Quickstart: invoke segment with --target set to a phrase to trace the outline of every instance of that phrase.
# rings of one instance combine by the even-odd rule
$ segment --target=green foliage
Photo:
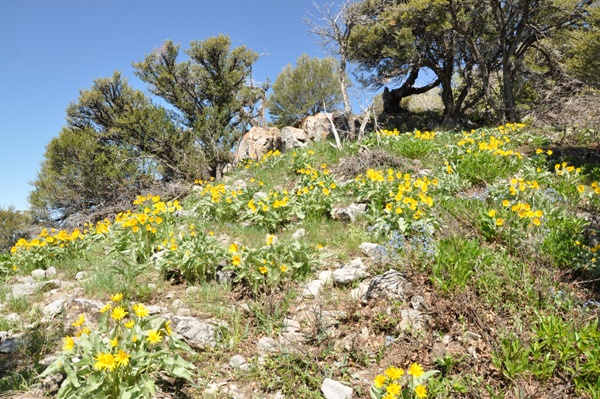
[[[251,248],[233,243],[229,249],[231,256],[230,260],[225,268],[233,273],[235,282],[240,282],[247,286],[251,287],[254,293],[268,292],[290,278],[298,280],[304,278],[311,272],[316,261],[315,250],[295,240],[280,242],[275,235],[267,235],[265,245],[257,248]]]
[[[210,171],[220,177],[225,164],[233,159],[231,150],[238,141],[253,114],[254,107],[265,90],[248,84],[251,74],[252,66],[258,58],[258,54],[241,45],[230,50],[231,42],[228,36],[220,35],[201,41],[190,42],[190,48],[186,52],[190,59],[184,62],[177,62],[180,46],[168,40],[157,50],[146,56],[144,60],[133,64],[137,76],[149,85],[150,91],[176,108],[183,124],[190,133],[193,141],[200,144]]]
[[[191,351],[190,347],[172,334],[169,322],[161,318],[148,318],[148,311],[143,304],[134,304],[128,308],[118,303],[123,295],[117,295],[113,297],[115,304],[109,303],[102,309],[98,329],[91,330],[84,325],[85,319],[83,313],[73,325],[81,328],[76,337],[66,336],[63,340],[63,350],[54,362],[41,374],[40,378],[57,373],[65,373],[66,377],[57,394],[57,398],[94,398],[98,397],[129,398],[138,397],[149,398],[155,396],[155,379],[159,378],[159,373],[165,373],[171,377],[192,381],[193,377],[191,373],[195,367],[179,355],[177,351]],[[77,358],[77,362],[72,361]]]
[[[16,243],[18,239],[27,237],[27,233],[26,230],[31,222],[29,212],[17,211],[14,207],[10,206],[6,208],[0,206],[0,254],[7,251]]]
[[[295,68],[288,64],[278,76],[273,86],[273,91],[268,100],[268,108],[275,124],[283,126],[295,124],[303,117],[321,112],[325,110],[332,111],[341,103],[342,98],[337,75],[336,62],[333,58],[320,59],[312,58],[304,54],[297,59]]]

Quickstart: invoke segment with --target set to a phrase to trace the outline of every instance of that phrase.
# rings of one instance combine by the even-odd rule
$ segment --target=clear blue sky
[[[139,60],[169,39],[182,44],[182,50],[188,48],[190,41],[199,40],[222,33],[230,36],[234,45],[244,45],[259,53],[268,53],[254,65],[254,78],[260,82],[269,77],[273,82],[285,64],[292,63],[304,52],[312,56],[323,56],[316,37],[308,34],[308,26],[302,21],[307,11],[314,12],[312,0],[101,0],[0,0],[0,36],[2,40],[0,57],[0,207],[12,206],[22,210],[28,208],[27,196],[32,188],[28,183],[35,179],[48,142],[58,134],[65,121],[65,111],[70,102],[77,100],[80,89],[90,88],[95,78],[110,77],[115,70],[121,71],[133,87],[147,91],[144,84],[134,75],[131,63]]]

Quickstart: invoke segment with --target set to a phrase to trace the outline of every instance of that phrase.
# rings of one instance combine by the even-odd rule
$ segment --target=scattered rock
[[[322,290],[324,283],[322,280],[313,280],[305,285],[304,289],[301,295],[305,298],[318,298]]]
[[[283,150],[282,138],[279,129],[275,128],[252,127],[242,138],[237,149],[235,156],[236,162],[249,158],[257,160],[270,151]]]
[[[401,331],[409,330],[414,331],[418,331],[423,329],[426,324],[427,320],[426,315],[416,310],[412,309],[402,309],[400,312],[401,320],[398,326]]]
[[[229,361],[229,366],[234,369],[244,370],[248,370],[250,367],[250,365],[244,357],[240,355],[236,355],[232,357],[231,357]]]
[[[55,267],[49,267],[45,272],[45,278],[51,278],[57,275],[57,271]]]
[[[75,280],[79,281],[87,278],[89,273],[86,271],[79,271],[75,276]]]
[[[418,295],[411,297],[411,305],[413,309],[423,312],[426,312],[430,310],[429,306],[423,297],[419,295]]]
[[[325,271],[321,271],[318,275],[318,280],[322,281],[325,285],[334,283],[333,282],[332,275],[333,277],[333,271],[327,270],[323,270]]]
[[[153,315],[165,313],[167,312],[167,308],[162,306],[156,305],[150,305],[146,307],[149,313],[149,315]]]
[[[348,223],[355,223],[358,217],[366,215],[366,204],[351,204],[346,207],[332,207],[331,214],[333,219],[342,221]]]
[[[0,345],[0,353],[10,354],[16,352],[20,346],[24,344],[25,338],[24,334],[18,334],[11,337],[4,339]]]
[[[352,399],[353,391],[351,387],[348,387],[337,381],[327,378],[323,382],[321,389],[326,399]]]
[[[470,331],[466,331],[464,335],[464,339],[466,343],[470,343],[478,341],[481,339],[481,335],[478,334]]]
[[[176,310],[176,315],[179,316],[190,317],[192,314],[191,310],[187,308],[180,308]]]
[[[308,134],[304,130],[296,128],[290,127],[284,127],[281,131],[282,144],[283,144],[285,150],[289,149],[306,147],[310,140]]]
[[[341,285],[345,285],[357,280],[362,279],[368,276],[368,268],[364,264],[360,258],[355,258],[347,265],[341,268],[334,271],[332,275],[334,283]]]
[[[46,279],[46,271],[42,269],[36,269],[31,272],[31,276],[36,280],[42,280]]]
[[[474,359],[478,359],[478,355],[476,350],[474,346],[469,346],[467,350],[467,351]]]
[[[207,347],[215,347],[216,343],[216,329],[215,325],[200,320],[192,317],[176,316],[172,316],[171,319],[173,331],[183,337],[190,346],[199,349],[203,349]]]
[[[362,281],[357,288],[354,288],[351,292],[351,298],[358,301],[359,300],[363,301],[364,296],[368,290],[370,283],[371,279],[363,281]]]
[[[63,299],[57,299],[44,307],[42,311],[43,315],[49,319],[51,319],[63,312],[64,308],[65,300]]]
[[[78,314],[83,313],[89,313],[94,314],[99,312],[103,308],[105,304],[98,300],[94,300],[83,298],[74,298],[72,304],[75,309],[70,309],[70,311]]]
[[[200,288],[196,286],[191,286],[186,289],[186,293],[189,295],[193,295],[199,292],[200,290]]]
[[[15,313],[11,313],[5,316],[4,317],[5,320],[12,323],[19,323],[17,322],[21,321],[21,317],[19,314]]]
[[[375,243],[363,242],[364,243],[360,244],[358,248],[360,249],[365,256],[372,258],[379,258],[383,256],[381,255],[386,253],[386,248],[380,245]]]
[[[391,270],[381,275],[375,276],[370,282],[368,289],[361,298],[363,301],[367,301],[375,299],[402,300],[405,300],[407,295],[411,288],[410,282],[399,272],[395,270]]]
[[[302,122],[300,127],[306,134],[309,139],[315,141],[320,141],[324,140],[333,133],[332,127],[329,118],[333,118],[333,114],[318,113],[318,114],[309,116],[305,118]]]
[[[183,302],[182,300],[178,298],[173,301],[172,306],[173,309],[178,309],[182,307],[183,306]]]
[[[280,350],[279,344],[273,338],[267,337],[261,337],[257,343],[257,350],[260,355],[262,355],[272,353],[278,353]]]
[[[305,236],[306,234],[306,230],[302,228],[300,228],[292,235],[292,239],[296,240],[297,241],[301,238]]]

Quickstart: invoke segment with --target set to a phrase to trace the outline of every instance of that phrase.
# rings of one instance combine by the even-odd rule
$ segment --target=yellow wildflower
[[[115,362],[116,361],[118,366],[123,367],[127,366],[129,362],[130,356],[125,352],[121,349],[114,357]]]
[[[492,209],[492,210],[489,211],[488,214],[489,217],[494,217],[496,215],[496,211]]]
[[[379,374],[381,375],[378,375],[374,378],[373,383],[376,388],[380,388],[384,385],[386,380],[386,376]]]
[[[389,377],[390,379],[394,380],[399,379],[403,374],[404,376],[404,370],[402,369],[391,366],[385,371],[385,375]]]
[[[415,388],[415,394],[417,397],[418,398],[425,398],[427,395],[427,388],[423,385],[417,385]]]
[[[241,261],[241,257],[238,255],[234,255],[232,258],[232,264],[236,266],[238,266],[239,265]]]
[[[111,353],[99,353],[96,357],[96,362],[93,367],[99,370],[107,369],[111,371],[117,366],[117,364],[114,357]]]
[[[116,338],[110,340],[110,342],[109,342],[111,347],[119,346],[118,345],[118,337],[114,337]]]
[[[391,395],[399,395],[401,390],[401,389],[400,385],[394,382],[395,383],[392,383],[386,387],[386,392]]]
[[[80,314],[77,321],[71,324],[73,325],[71,326],[78,327],[82,326],[85,321],[85,316],[84,314]]]
[[[145,317],[149,315],[149,311],[148,310],[143,304],[139,303],[132,306],[133,309],[135,314],[139,317]]]
[[[229,248],[229,252],[232,253],[238,252],[239,248],[237,244],[236,243],[232,243]]]
[[[123,307],[119,306],[119,307],[114,308],[111,313],[111,318],[118,321],[119,320],[123,319],[128,313]]]
[[[285,273],[287,271],[288,267],[285,265],[281,265],[280,267],[280,271],[283,273]]]
[[[101,314],[102,313],[104,313],[109,310],[110,310],[112,306],[111,303],[107,303],[105,306],[100,309]]]
[[[135,324],[134,320],[131,320],[125,323],[124,324],[125,327],[129,329],[131,329]]]
[[[74,340],[72,337],[68,336],[66,336],[63,340],[64,345],[63,345],[62,349],[66,351],[70,351],[74,346],[75,345]]]
[[[260,273],[262,274],[266,274],[268,271],[268,269],[264,266],[263,266],[259,268]]]
[[[123,294],[122,293],[118,293],[114,295],[109,299],[114,302],[118,302],[122,300],[123,296]]]
[[[417,363],[412,363],[408,371],[408,374],[411,375],[416,378],[420,377],[424,372],[422,367]]]
[[[148,336],[146,339],[149,343],[153,344],[161,342],[162,338],[159,332],[156,331],[158,330],[149,330],[148,332]]]

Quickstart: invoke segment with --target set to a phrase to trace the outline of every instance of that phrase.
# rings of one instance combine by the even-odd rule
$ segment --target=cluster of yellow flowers
[[[359,186],[373,183],[382,185],[381,189],[388,190],[388,201],[385,206],[385,212],[389,213],[402,214],[408,211],[412,211],[415,219],[422,217],[424,213],[424,209],[419,206],[422,205],[433,206],[433,198],[427,194],[430,187],[438,185],[438,180],[434,179],[430,180],[427,176],[414,178],[409,174],[389,168],[386,173],[380,170],[369,169],[364,175],[359,175],[355,179]]]
[[[526,181],[522,178],[512,178],[510,181],[509,193],[513,196],[516,196],[518,192],[524,192],[529,189],[535,191],[540,189],[540,186],[538,182],[534,180],[532,181]]]
[[[254,160],[251,158],[243,160],[243,164],[245,169],[249,169],[253,167],[259,167],[264,164],[270,162],[278,158],[283,154],[278,150],[271,150],[261,156],[259,160]],[[253,156],[253,154],[250,155]]]
[[[499,138],[494,134],[489,134],[483,130],[478,136],[474,136],[475,131],[467,132],[463,132],[463,138],[456,144],[460,147],[467,147],[466,152],[471,153],[475,150],[482,152],[488,152],[496,156],[514,156],[521,159],[523,155],[510,149],[506,150],[503,147],[511,142],[511,141],[507,134],[515,130],[514,125],[507,124],[508,128],[502,126],[498,127],[497,131],[499,134]]]
[[[580,168],[576,168],[573,166],[569,166],[567,162],[561,162],[563,163],[559,163],[555,164],[555,171],[558,176],[566,175],[570,176],[572,175],[577,176],[580,174],[581,170]]]
[[[276,191],[269,191],[266,196],[261,198],[255,203],[255,199],[253,198],[247,203],[247,207],[254,213],[256,213],[260,211],[264,212],[268,212],[271,208],[276,209],[287,207],[289,204],[290,199],[288,195],[289,194],[287,190],[283,190],[282,192]]]
[[[385,130],[378,131],[377,134],[386,137],[397,137],[402,134],[411,137],[424,141],[432,141],[435,137],[435,132],[429,131],[422,132],[419,130],[412,132],[402,133],[397,129],[390,130],[384,129]]]
[[[19,239],[9,251],[13,254],[21,250],[29,250],[33,248],[37,248],[49,246],[62,248],[67,247],[73,242],[77,240],[81,240],[85,237],[78,228],[69,233],[65,230],[56,231],[53,227],[48,234],[47,229],[43,229],[37,237],[29,241],[23,238]]]
[[[110,297],[110,301],[102,308],[100,309],[100,313],[107,313],[110,309],[110,318],[117,322],[121,322],[127,330],[131,330],[137,321],[149,316],[149,310],[141,303],[133,304],[131,309],[137,318],[126,318],[129,314],[125,307],[119,304],[123,298],[123,294],[119,293]],[[101,352],[96,353],[94,357],[96,361],[93,367],[97,370],[107,370],[112,372],[116,367],[127,367],[132,356],[120,347],[119,338],[124,338],[118,333],[108,341],[109,351]],[[85,334],[90,335],[91,331],[88,327],[84,326],[85,320],[85,314],[80,314],[78,318],[71,326],[82,328],[73,336],[67,336],[63,338],[63,351],[70,351],[77,346],[75,338]],[[147,331],[145,340],[150,344],[156,344],[162,341],[162,332],[157,330],[152,329]],[[131,344],[135,344],[140,339],[136,334],[130,334]],[[167,321],[164,332],[168,335],[172,335],[172,331]]]
[[[376,376],[373,381],[373,387],[383,395],[381,399],[397,399],[402,397],[403,385],[403,378],[405,375],[405,370],[391,366],[384,371],[384,373]],[[427,397],[427,390],[426,386],[420,383],[419,379],[423,376],[424,372],[423,368],[417,363],[412,363],[406,373],[409,376],[407,384],[417,398],[423,398]]]

